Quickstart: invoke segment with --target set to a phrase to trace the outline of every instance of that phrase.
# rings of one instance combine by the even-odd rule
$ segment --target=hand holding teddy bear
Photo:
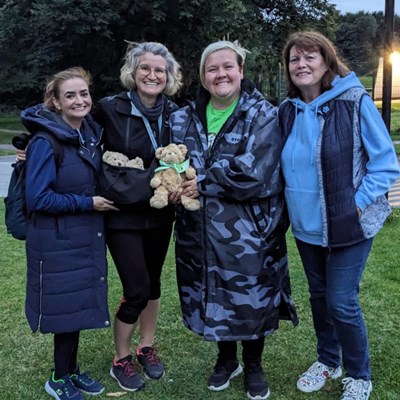
[[[170,194],[174,192],[182,193],[182,184],[186,181],[196,178],[196,172],[194,168],[189,165],[189,160],[184,160],[187,153],[187,147],[183,144],[176,145],[172,143],[164,147],[159,147],[156,152],[156,158],[159,159],[160,164],[150,182],[151,187],[154,188],[154,195],[150,199],[150,206],[160,209],[168,205],[168,199]],[[200,200],[181,195],[181,203],[186,210],[193,211],[200,209]]]

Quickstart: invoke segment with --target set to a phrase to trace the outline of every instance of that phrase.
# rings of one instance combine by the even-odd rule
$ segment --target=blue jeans
[[[357,379],[371,380],[371,376],[368,343],[367,332],[362,312],[358,300],[359,286],[364,268],[374,239],[369,239],[348,247],[330,249],[306,243],[296,239],[296,243],[298,248],[309,285],[310,299],[313,320],[317,338],[318,361],[330,367],[338,367],[340,363],[340,356],[342,352],[343,365],[348,376]]]

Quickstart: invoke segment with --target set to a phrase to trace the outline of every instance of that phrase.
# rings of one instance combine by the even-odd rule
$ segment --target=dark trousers
[[[168,250],[172,229],[172,225],[166,225],[156,229],[138,230],[117,230],[111,229],[107,231],[107,244],[117,269],[123,288],[123,298],[116,314],[117,318],[124,323],[131,324],[135,323],[146,306],[149,300],[155,300],[159,298],[161,293],[160,278],[163,264]]]
[[[264,347],[264,337],[254,340],[250,340],[242,341],[242,355],[243,361],[245,368],[249,368],[251,366],[257,366],[261,364],[262,355]],[[219,353],[218,356],[218,362],[223,364],[227,361],[237,359],[237,341],[219,341],[218,344]]]
[[[58,334],[54,334],[54,353],[55,375],[55,379],[59,379],[67,375],[72,374],[76,370],[77,366],[77,355],[79,343],[79,336],[80,332],[79,331],[75,332]]]

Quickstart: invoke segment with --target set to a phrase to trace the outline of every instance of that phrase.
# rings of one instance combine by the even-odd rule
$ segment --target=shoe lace
[[[88,370],[87,372],[76,374],[71,375],[71,378],[74,378],[83,383],[88,385],[92,383],[93,381],[93,379],[89,377],[90,372]]]
[[[63,384],[60,389],[61,389],[62,393],[63,393],[68,397],[70,397],[71,394],[75,393],[77,389],[76,388],[70,378],[63,380]]]
[[[156,354],[154,350],[154,349],[150,348],[146,353],[142,353],[142,354],[146,359],[147,363],[151,365],[156,365],[160,363],[160,359],[159,358]]]
[[[134,376],[138,373],[136,371],[134,365],[132,361],[126,361],[125,365],[124,366],[124,374],[129,377]]]
[[[329,377],[329,371],[325,365],[319,362],[315,362],[307,371],[302,374],[300,378],[303,384],[307,385],[313,385],[321,381],[321,379],[325,379]]]
[[[333,368],[330,368],[319,362],[315,362],[309,369],[306,373],[305,375],[317,377],[319,376],[327,378],[327,376],[328,378],[332,369],[333,371]]]
[[[344,395],[357,395],[363,391],[363,386],[362,382],[349,377],[342,380]]]

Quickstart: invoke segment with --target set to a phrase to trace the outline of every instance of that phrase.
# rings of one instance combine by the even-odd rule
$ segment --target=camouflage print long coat
[[[277,124],[277,110],[265,100],[249,81],[243,80],[242,91],[238,104],[209,149],[207,143],[205,111],[208,100],[206,92],[199,100],[171,114],[173,141],[187,145],[191,162],[197,172],[201,209],[195,212],[186,211],[180,205],[177,209],[177,218],[175,226],[177,277],[184,322],[189,329],[209,340],[252,340],[268,335],[278,328],[279,318],[291,319],[297,325],[297,317],[291,297],[285,237],[286,223],[279,159],[282,147],[282,137]]]

